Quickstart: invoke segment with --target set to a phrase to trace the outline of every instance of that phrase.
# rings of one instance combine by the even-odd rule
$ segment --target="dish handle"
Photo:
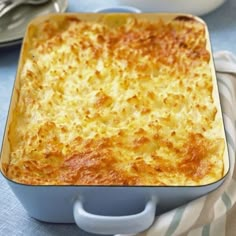
[[[80,198],[75,201],[73,209],[74,219],[79,228],[91,233],[107,235],[110,234],[128,234],[141,232],[145,230],[150,227],[154,220],[156,208],[157,200],[154,196],[146,204],[144,210],[136,214],[131,215],[119,216],[106,216],[93,214],[86,211]]]

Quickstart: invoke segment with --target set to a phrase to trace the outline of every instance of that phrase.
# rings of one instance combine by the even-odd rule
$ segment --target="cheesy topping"
[[[206,46],[206,37],[205,26],[197,21],[186,21],[177,18],[169,22],[158,20],[152,22],[132,16],[114,17],[112,15],[97,22],[81,20],[75,17],[65,16],[59,21],[49,19],[38,25],[33,25],[29,28],[30,36],[23,64],[19,74],[19,95],[10,128],[9,137],[11,148],[10,161],[7,171],[8,177],[15,181],[26,184],[55,185],[153,185],[157,186],[190,185],[199,185],[211,183],[221,178],[223,173],[224,140],[222,134],[222,123],[217,111],[213,96],[212,72],[209,65],[210,54]]]

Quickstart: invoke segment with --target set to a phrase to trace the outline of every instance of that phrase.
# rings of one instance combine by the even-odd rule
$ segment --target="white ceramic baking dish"
[[[10,145],[8,139],[8,132],[13,110],[17,100],[19,84],[19,71],[23,60],[22,53],[27,47],[27,43],[24,39],[18,71],[14,86],[2,147],[0,165],[1,163],[1,171],[7,182],[30,216],[41,221],[59,223],[70,223],[74,222],[81,228],[86,231],[99,234],[136,233],[147,229],[153,222],[155,215],[174,208],[206,194],[214,190],[222,184],[229,170],[229,161],[227,148],[226,148],[224,158],[224,176],[219,180],[211,184],[202,186],[167,186],[163,187],[153,186],[43,186],[27,185],[18,183],[7,178],[5,174],[4,167],[9,161]],[[136,14],[139,18],[155,19],[160,18],[167,21],[179,16],[175,14]],[[212,71],[215,98],[218,103],[218,110],[221,116],[221,111],[218,91],[216,79],[212,57],[210,64]],[[74,17],[78,17],[82,19],[88,19],[96,21],[102,14],[69,14]],[[37,24],[51,16],[50,15],[38,18],[32,21],[31,24]],[[200,19],[189,15],[181,15],[185,20],[190,17],[202,22]],[[209,51],[210,47],[209,35],[206,27]]]
[[[197,15],[203,15],[208,13],[216,9],[222,5],[226,0],[118,0],[117,2],[122,5],[132,6],[137,8],[141,10],[143,12],[176,12],[187,13]]]

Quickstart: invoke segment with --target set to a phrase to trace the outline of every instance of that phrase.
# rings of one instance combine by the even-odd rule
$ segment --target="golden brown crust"
[[[152,23],[132,17],[126,17],[112,27],[111,22],[86,22],[75,17],[67,16],[58,21],[48,20],[37,26],[33,25],[29,30],[31,38],[27,46],[26,56],[20,74],[20,88],[18,101],[10,127],[9,136],[11,147],[11,160],[7,170],[8,177],[16,181],[27,184],[86,185],[198,185],[213,182],[222,177],[223,167],[224,140],[222,136],[222,127],[212,94],[213,90],[212,75],[209,64],[210,56],[206,46],[205,25],[194,20],[179,18],[167,23],[160,20]]]

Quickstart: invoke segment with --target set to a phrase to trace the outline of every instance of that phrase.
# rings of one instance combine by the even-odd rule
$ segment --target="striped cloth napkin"
[[[157,217],[153,225],[145,232],[138,234],[138,236],[232,236],[236,235],[236,179],[235,156],[235,128],[236,108],[235,104],[236,78],[236,57],[228,51],[223,51],[215,53],[214,58],[222,107],[227,139],[228,143],[230,159],[230,172],[226,178],[225,182],[216,190],[207,195]]]

